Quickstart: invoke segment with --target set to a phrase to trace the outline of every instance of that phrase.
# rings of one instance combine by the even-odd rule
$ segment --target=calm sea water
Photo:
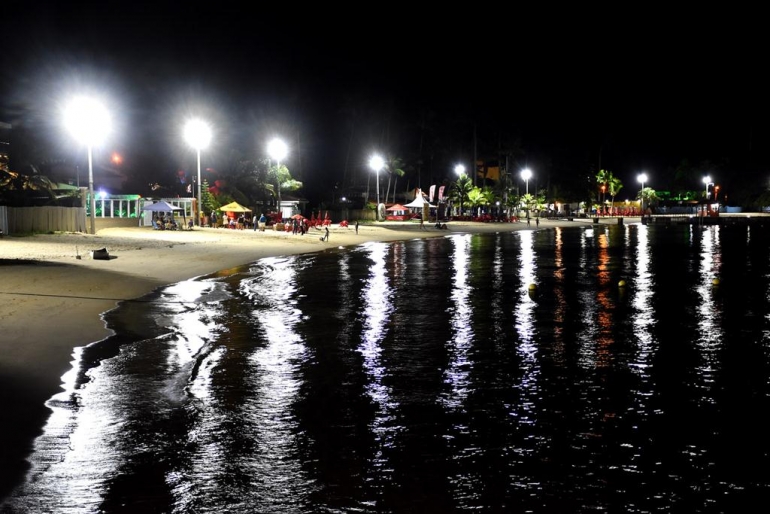
[[[8,498],[1,512],[111,513],[124,512],[214,513],[419,512],[753,512],[770,497],[770,230],[758,226],[694,227],[627,225],[526,231],[371,244],[312,255],[260,260],[253,265],[170,286],[138,302],[127,302],[107,316],[117,336],[77,350],[65,392],[50,400],[51,418],[35,446],[29,479]]]

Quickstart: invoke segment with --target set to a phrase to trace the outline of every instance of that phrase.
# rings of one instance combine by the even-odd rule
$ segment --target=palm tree
[[[521,204],[525,209],[527,213],[527,217],[529,217],[529,212],[536,203],[536,199],[534,195],[529,193],[527,193],[521,196]]]
[[[460,207],[460,217],[463,213],[463,205],[468,199],[468,194],[473,188],[472,181],[467,175],[463,174],[452,184],[450,192],[450,199],[454,202],[458,202]]]
[[[394,189],[393,200],[394,204],[395,202],[396,183],[398,177],[403,177],[405,173],[403,169],[403,162],[400,158],[396,157],[392,157],[385,163],[385,169],[388,173],[388,183],[385,196],[386,202],[390,192],[391,180],[395,175]]]
[[[652,203],[654,201],[658,200],[657,192],[653,189],[649,187],[644,187],[640,192],[638,198],[644,202],[645,207],[649,207]]]
[[[612,176],[611,177],[608,183],[608,187],[609,187],[608,191],[611,196],[611,200],[614,212],[614,199],[615,197],[623,187],[623,185],[619,178]]]
[[[498,197],[492,187],[486,186],[481,191],[484,202],[482,205],[486,205],[489,206],[494,205]]]
[[[596,182],[601,186],[602,192],[606,191],[608,182],[612,179],[612,172],[605,170],[600,170],[596,175]],[[600,200],[603,202],[603,198]]]
[[[487,199],[481,188],[477,187],[473,187],[468,193],[468,204],[473,208],[482,206],[487,205]]]

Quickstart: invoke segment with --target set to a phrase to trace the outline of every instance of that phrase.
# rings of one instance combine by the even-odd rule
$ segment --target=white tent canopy
[[[428,201],[424,199],[421,193],[419,193],[413,201],[409,203],[404,205],[405,207],[410,208],[423,208],[424,205],[428,205],[428,207],[433,208],[437,207],[435,205],[431,205]]]
[[[142,210],[157,212],[171,212],[179,210],[184,210],[183,208],[172,205],[162,200],[151,204],[147,204],[142,207]]]

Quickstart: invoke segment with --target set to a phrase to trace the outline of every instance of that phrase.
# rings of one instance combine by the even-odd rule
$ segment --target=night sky
[[[200,115],[213,125],[214,141],[203,157],[203,167],[224,168],[238,155],[251,159],[264,157],[266,140],[275,134],[284,137],[292,148],[285,164],[305,183],[304,196],[321,199],[334,183],[341,183],[345,164],[360,174],[373,150],[400,156],[409,163],[422,156],[422,186],[450,177],[455,161],[472,161],[475,135],[478,158],[495,159],[501,147],[513,147],[512,172],[529,165],[537,179],[559,184],[605,167],[621,178],[628,189],[635,189],[639,171],[648,172],[651,187],[664,188],[683,159],[733,190],[766,188],[770,107],[763,77],[762,45],[755,45],[751,28],[704,37],[705,27],[670,20],[605,18],[589,23],[590,13],[561,12],[558,19],[527,11],[510,20],[494,9],[423,14],[418,11],[379,12],[385,6],[346,10],[342,6],[267,8],[257,4],[249,10],[222,2],[203,9],[196,3],[96,3],[4,2],[0,121],[12,124],[12,169],[40,159],[85,159],[59,124],[58,109],[71,93],[89,91],[102,95],[114,117],[115,129],[97,159],[119,151],[137,183],[194,168],[194,154],[181,139],[181,126],[189,115]]]

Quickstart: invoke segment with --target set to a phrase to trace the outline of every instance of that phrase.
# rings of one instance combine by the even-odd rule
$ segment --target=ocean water
[[[64,391],[50,400],[51,417],[36,443],[27,480],[7,498],[0,512],[110,513],[506,512],[747,512],[770,498],[770,229],[759,226],[686,226],[624,225],[548,229],[369,244],[310,255],[274,258],[166,287],[139,301],[126,302],[106,316],[115,337],[77,349]]]

